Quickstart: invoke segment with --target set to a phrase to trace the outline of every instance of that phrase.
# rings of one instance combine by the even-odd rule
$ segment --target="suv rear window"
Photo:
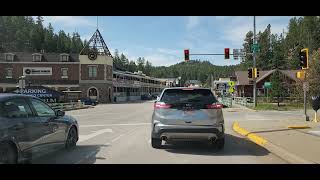
[[[216,99],[210,90],[206,89],[191,89],[185,88],[187,89],[169,89],[165,90],[160,101],[165,103],[172,104],[188,103],[205,104],[210,104],[217,103],[217,101]]]

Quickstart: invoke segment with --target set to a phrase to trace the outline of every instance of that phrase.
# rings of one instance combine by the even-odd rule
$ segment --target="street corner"
[[[259,145],[264,147],[265,143],[266,145],[268,141],[262,137],[259,136],[241,127],[240,126],[238,122],[234,122],[233,126],[233,130],[239,134],[246,137],[251,141]]]

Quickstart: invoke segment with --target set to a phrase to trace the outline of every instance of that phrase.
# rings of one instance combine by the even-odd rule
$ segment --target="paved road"
[[[90,109],[77,110],[68,112],[67,113],[77,118],[80,126],[80,139],[77,148],[71,151],[61,150],[44,156],[33,161],[34,164],[94,164],[145,163],[171,163],[179,164],[188,163],[214,163],[225,164],[234,163],[238,164],[247,163],[255,164],[280,163],[286,163],[286,162],[262,148],[244,139],[232,131],[232,122],[236,120],[243,120],[258,119],[264,120],[273,119],[272,115],[265,115],[241,109],[224,109],[224,115],[226,123],[226,142],[225,149],[219,152],[216,151],[204,144],[190,143],[181,143],[174,145],[167,145],[165,149],[153,149],[150,144],[150,131],[151,127],[150,122],[153,106],[152,102],[145,102],[143,103],[117,104],[102,104]]]

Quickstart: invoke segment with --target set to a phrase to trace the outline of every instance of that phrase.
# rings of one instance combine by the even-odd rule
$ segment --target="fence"
[[[234,99],[235,103],[243,106],[249,107],[253,106],[253,101],[251,97],[234,97]]]
[[[48,104],[55,110],[61,110],[65,111],[79,109],[86,107],[84,104],[85,103],[79,102],[71,102],[69,103],[54,103]]]
[[[219,98],[219,102],[220,102],[224,105],[231,108],[232,106],[232,98],[228,97],[221,97],[223,98]]]

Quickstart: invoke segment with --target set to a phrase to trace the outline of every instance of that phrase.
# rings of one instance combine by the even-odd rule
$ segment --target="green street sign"
[[[251,47],[251,51],[254,52],[260,52],[260,45],[258,44],[252,44]]]
[[[264,84],[264,88],[269,89],[270,89],[272,85],[271,82],[265,82]]]

